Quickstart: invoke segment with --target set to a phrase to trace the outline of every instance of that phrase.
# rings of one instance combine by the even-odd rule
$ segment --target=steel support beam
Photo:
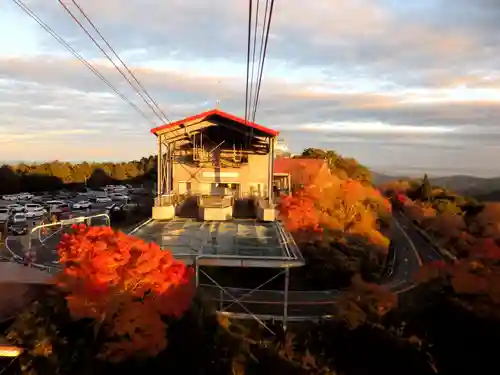
[[[165,182],[166,194],[170,194],[171,192],[170,182],[171,178],[171,148],[172,148],[170,143],[168,143],[166,149],[166,154],[165,159],[166,157],[165,174]]]
[[[163,144],[162,140],[163,136],[161,133],[158,137],[158,146],[157,167],[157,196],[159,200],[160,198],[163,193],[162,189],[162,185],[163,177],[162,178],[163,170],[163,159],[162,154],[163,156],[163,152],[162,148]]]
[[[274,148],[275,138],[273,137],[269,137],[269,156],[268,177],[268,199],[270,206],[273,202],[273,185],[274,163]]]
[[[289,286],[290,270],[288,266],[285,270],[285,275],[284,296],[284,301],[283,322],[283,329],[285,332],[287,328],[288,316],[288,296]]]
[[[220,311],[222,314],[226,309],[235,304],[239,305],[242,309],[261,325],[261,326],[267,330],[272,334],[275,335],[275,332],[269,328],[269,326],[257,315],[250,311],[248,307],[243,302],[244,298],[250,296],[254,292],[258,290],[263,286],[270,282],[279,276],[283,272],[279,272],[279,273],[256,288],[250,291],[239,298],[236,297],[229,292],[227,288],[226,288],[221,285],[209,275],[197,266],[196,268],[197,270],[196,274],[200,272],[215,286],[222,292],[220,295],[226,295],[230,298],[226,301],[231,304]],[[220,306],[224,306],[224,303],[219,301]],[[199,285],[197,276],[197,286]]]

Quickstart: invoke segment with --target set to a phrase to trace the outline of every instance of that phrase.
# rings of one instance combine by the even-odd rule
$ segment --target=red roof
[[[274,173],[291,173],[300,169],[307,169],[307,171],[311,173],[315,173],[319,171],[326,163],[324,159],[300,158],[276,158],[274,162]]]
[[[330,173],[325,160],[321,159],[297,158],[276,158],[274,164],[274,174],[290,174],[292,184],[311,184],[321,174],[324,167],[324,173]]]
[[[157,135],[157,132],[167,130],[184,123],[198,120],[202,120],[208,117],[213,116],[219,116],[229,120],[251,128],[259,130],[270,136],[277,136],[279,132],[265,127],[252,122],[246,121],[244,119],[218,109],[214,109],[195,115],[167,124],[162,125],[158,127],[151,129],[151,133]]]

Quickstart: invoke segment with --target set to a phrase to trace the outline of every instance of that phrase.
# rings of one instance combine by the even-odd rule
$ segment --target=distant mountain
[[[372,181],[374,185],[381,185],[391,181],[399,180],[403,179],[407,179],[410,177],[406,176],[394,176],[381,173],[373,172],[372,170]]]
[[[488,193],[494,190],[500,190],[500,177],[489,178],[485,178],[463,175],[456,175],[454,176],[448,176],[444,177],[430,178],[431,183],[443,187],[456,191],[458,193],[474,196],[482,194]]]
[[[449,189],[458,193],[474,197],[481,201],[500,201],[500,177],[487,178],[464,175],[451,175],[453,176],[433,177],[428,177],[432,185],[438,186]],[[394,176],[373,172],[373,181],[375,185],[383,184],[392,181],[402,179],[408,179],[408,177],[400,176]]]

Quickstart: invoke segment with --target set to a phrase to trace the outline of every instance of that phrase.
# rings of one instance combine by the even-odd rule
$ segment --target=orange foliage
[[[398,181],[393,181],[386,183],[381,187],[383,191],[387,192],[388,193],[394,193],[403,195],[409,190],[411,186],[410,181],[406,180],[396,180]]]
[[[108,227],[88,227],[80,225],[74,227],[74,233],[64,235],[58,247],[60,261],[64,266],[64,270],[58,277],[58,286],[67,292],[67,303],[73,318],[91,318],[95,320],[98,327],[103,327],[112,341],[106,345],[102,356],[113,361],[118,361],[130,355],[155,355],[166,347],[165,326],[161,319],[162,315],[180,317],[189,307],[195,291],[191,283],[191,269],[173,258],[170,252],[161,250],[159,246],[116,231]]]
[[[463,216],[452,213],[445,212],[443,213],[432,217],[428,225],[429,229],[436,233],[438,233],[444,242],[445,243],[453,239],[457,239],[461,237],[463,232],[467,229]]]
[[[500,248],[492,239],[480,239],[475,240],[471,251],[469,257],[463,258],[452,264],[446,264],[442,261],[434,262],[423,267],[420,273],[420,281],[427,281],[434,278],[443,277],[448,279],[457,297],[457,301],[466,308],[480,314],[500,316]]]
[[[308,230],[308,231],[321,232],[320,228],[362,235],[368,238],[373,242],[386,247],[389,241],[378,231],[376,220],[378,216],[377,207],[391,207],[386,199],[379,195],[373,187],[367,186],[356,180],[349,179],[343,180],[337,176],[328,174],[323,174],[314,179],[315,183],[306,186],[292,197],[287,197],[282,200],[278,208],[287,229],[293,232]]]
[[[474,219],[471,230],[476,233],[480,234],[481,236],[486,237],[500,238],[500,203],[487,203],[481,211]]]
[[[496,242],[491,238],[487,238],[485,239],[476,239],[470,252],[471,257],[476,259],[478,258],[482,260],[487,260],[495,262],[500,260],[500,248]]]
[[[396,198],[399,202],[403,204],[407,202],[409,199],[405,194],[399,193],[397,195],[396,193]]]
[[[406,215],[421,224],[425,219],[434,218],[436,215],[436,211],[432,207],[424,206],[420,205],[409,199],[407,199],[404,204],[403,208]]]
[[[286,196],[282,198],[278,207],[279,210],[282,215],[283,221],[286,229],[292,232],[300,230],[311,230],[315,231],[319,229],[319,224],[320,224],[318,211],[313,200],[303,192],[299,192],[292,196]]]

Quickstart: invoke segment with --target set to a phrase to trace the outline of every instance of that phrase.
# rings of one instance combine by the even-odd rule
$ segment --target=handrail
[[[39,237],[39,242],[43,244],[44,241],[56,234],[59,233],[63,225],[78,223],[82,223],[88,220],[89,221],[95,218],[103,217],[107,219],[108,227],[110,223],[110,219],[108,214],[96,214],[98,215],[85,216],[64,220],[58,222],[46,224],[39,225],[33,228],[32,229],[29,235],[31,241],[31,235],[37,230],[48,227],[60,226],[61,228],[53,233],[42,241]],[[30,266],[42,270],[46,270],[50,273],[55,273],[55,271],[59,271],[62,268],[54,265],[49,266],[45,264],[34,263],[30,263]],[[10,236],[5,237],[5,247],[11,255],[13,260],[19,263],[23,263],[25,258],[13,252],[8,245],[8,240]],[[40,232],[39,235],[40,238]]]
[[[234,198],[232,195],[218,196],[211,195],[207,196],[202,195],[198,195],[197,198],[197,202],[200,207],[209,208],[224,208],[228,207],[233,206],[234,202]],[[208,202],[208,204],[207,205],[206,201],[208,197],[214,198],[215,197],[220,198],[217,200],[212,201],[214,202]]]
[[[82,223],[95,218],[102,217],[106,218],[109,226],[110,220],[110,218],[108,214],[102,213],[103,214],[99,214],[88,216],[81,216],[69,219],[61,220],[57,222],[45,224],[41,224],[32,228],[31,233],[32,234],[36,230],[38,230],[44,228],[55,226],[60,226],[73,224]]]
[[[48,239],[60,232],[63,226],[66,225],[82,223],[86,223],[89,225],[92,219],[99,218],[105,218],[108,226],[110,226],[110,218],[108,214],[95,214],[97,215],[74,217],[76,218],[67,219],[52,223],[44,224],[39,225],[33,228],[30,233],[30,239],[35,231],[38,231],[38,239],[42,244]],[[59,229],[52,233],[48,236],[42,239],[41,234],[41,229],[48,228],[52,227],[59,227]]]

